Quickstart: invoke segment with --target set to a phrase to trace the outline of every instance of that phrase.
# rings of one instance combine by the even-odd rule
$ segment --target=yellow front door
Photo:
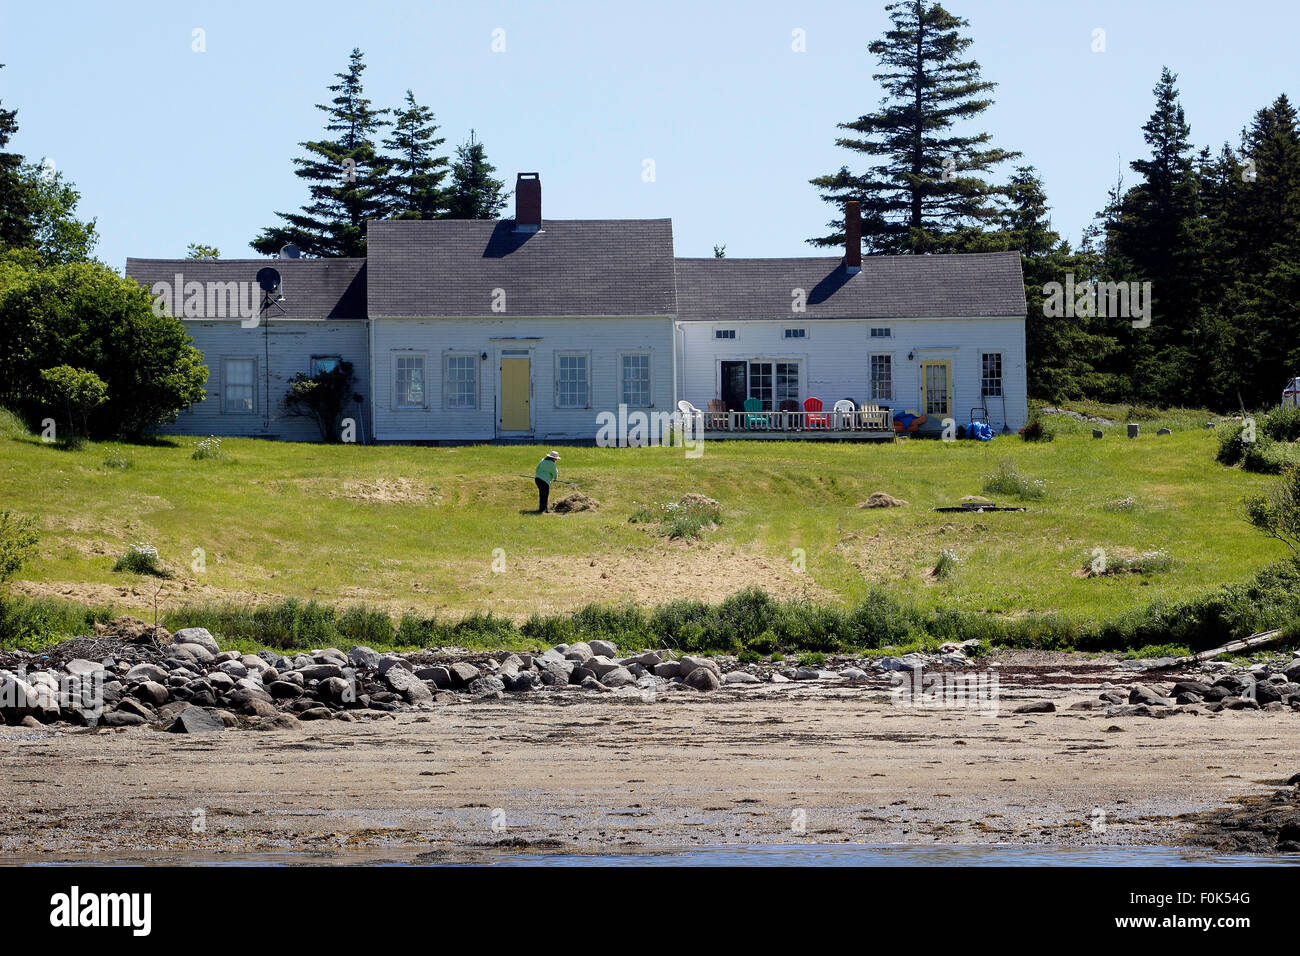
[[[500,369],[500,426],[503,431],[528,431],[531,427],[530,398],[530,357],[502,357]]]
[[[950,361],[921,362],[920,368],[922,380],[922,395],[923,413],[929,417],[947,417],[952,415],[952,398],[951,365]]]

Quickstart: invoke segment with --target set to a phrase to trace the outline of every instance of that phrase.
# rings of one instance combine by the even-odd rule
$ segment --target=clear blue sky
[[[180,257],[192,240],[217,245],[227,257],[254,255],[246,244],[280,210],[295,210],[307,196],[290,163],[300,141],[320,137],[322,114],[314,108],[355,45],[366,53],[366,92],[379,105],[397,105],[408,87],[436,113],[450,148],[474,128],[506,181],[522,170],[542,173],[544,215],[553,218],[672,217],[678,256],[707,256],[718,242],[733,256],[804,256],[831,213],[806,180],[857,160],[833,144],[836,124],[875,109],[880,99],[867,46],[887,25],[882,0],[851,2],[376,2],[195,2],[39,4],[0,0],[4,5],[0,57],[0,100],[19,109],[20,130],[11,147],[33,158],[48,157],[80,187],[83,213],[100,221],[99,257],[120,270],[127,256]],[[1218,148],[1282,91],[1300,101],[1300,6],[1293,0],[1096,0],[950,0],[948,10],[971,21],[972,53],[998,87],[995,105],[981,121],[1002,147],[1021,150],[1044,176],[1057,227],[1074,240],[1102,202],[1118,168],[1144,151],[1140,132],[1162,64],[1176,71],[1195,143]],[[505,29],[506,53],[492,53],[492,30]],[[1106,53],[1092,53],[1093,29],[1106,30]],[[791,50],[793,30],[806,31],[806,53]],[[195,28],[205,30],[206,53],[191,51]],[[645,158],[655,159],[656,182],[641,180]]]

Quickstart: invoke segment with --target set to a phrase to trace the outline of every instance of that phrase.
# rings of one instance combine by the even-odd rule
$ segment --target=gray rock
[[[615,688],[633,684],[636,679],[629,669],[620,665],[616,665],[613,669],[607,671],[599,678],[606,687]]]
[[[317,689],[317,694],[320,699],[329,703],[337,705],[353,702],[355,698],[352,686],[348,681],[341,677],[332,677],[321,681]]]
[[[584,642],[578,642],[568,647],[564,654],[567,659],[581,663],[594,656],[594,652],[588,643]]]
[[[389,670],[394,667],[400,667],[413,672],[415,667],[405,658],[394,655],[385,655],[380,658],[376,668],[380,676],[386,675]]]
[[[84,659],[73,659],[64,666],[64,670],[69,674],[74,676],[81,677],[89,676],[97,673],[102,675],[105,671],[104,665],[98,662],[94,662]]]
[[[618,653],[617,646],[611,642],[603,640],[594,640],[589,642],[589,646],[594,656],[601,656],[609,658],[618,658]]]
[[[192,644],[200,646],[213,655],[220,653],[220,649],[216,641],[207,629],[199,627],[190,627],[176,631],[173,635],[174,642],[178,644]]]
[[[274,716],[279,712],[275,705],[269,702],[255,699],[250,699],[243,704],[240,708],[240,712],[246,715],[262,718]]]
[[[381,656],[378,652],[367,646],[357,645],[350,650],[347,655],[348,660],[355,666],[373,669],[378,667]]]
[[[457,662],[449,665],[448,669],[453,688],[464,687],[481,675],[480,668],[465,662]]]
[[[298,714],[297,718],[302,721],[326,719],[327,720],[332,718],[333,714],[328,708],[321,706],[306,708]]]
[[[799,667],[794,669],[791,675],[792,679],[796,681],[803,681],[816,680],[821,677],[821,671],[806,667]]]
[[[605,692],[611,692],[611,689],[606,687],[587,671],[588,676],[584,677],[580,685],[582,689],[590,691]]]
[[[270,683],[267,689],[272,698],[278,700],[293,699],[302,695],[303,689],[299,684],[289,681],[281,680]]]
[[[648,670],[652,670],[655,666],[664,660],[659,653],[654,651],[646,651],[639,654],[624,658],[620,663],[624,666],[629,666],[635,663]]]
[[[470,683],[467,688],[470,693],[482,695],[500,692],[505,689],[505,683],[501,678],[494,675],[488,675],[477,678]]]
[[[100,715],[98,723],[103,726],[110,727],[116,727],[137,726],[146,723],[146,718],[133,712],[119,709],[110,709]]]
[[[414,671],[414,675],[422,681],[431,681],[438,689],[449,689],[452,685],[452,678],[447,667],[440,665],[418,668]]]
[[[207,733],[218,733],[225,729],[225,723],[220,712],[212,708],[195,707],[191,706],[180,712],[173,723],[167,728],[169,732],[178,733],[196,734]]]
[[[677,661],[667,661],[654,665],[652,669],[655,676],[668,679],[673,679],[682,676],[681,669],[681,663]]]
[[[151,681],[162,684],[167,678],[167,671],[158,665],[149,663],[140,663],[130,668],[124,678],[129,682],[144,681]]]
[[[158,707],[167,702],[169,693],[166,687],[154,681],[142,681],[134,686],[131,692],[134,697],[154,707]]]
[[[622,666],[607,656],[599,655],[594,655],[583,664],[596,675],[598,679],[603,679],[604,675],[609,672]]]
[[[400,667],[391,667],[384,675],[384,681],[393,692],[401,695],[409,703],[413,704],[431,700],[433,695],[429,687],[410,671]]]
[[[682,676],[688,676],[695,669],[699,667],[705,667],[709,669],[716,675],[720,677],[720,670],[716,662],[708,658],[686,655],[681,658],[679,662],[680,672]]]
[[[258,730],[301,730],[301,724],[299,719],[290,714],[280,712],[275,715],[257,722],[253,727]]]
[[[839,677],[853,682],[857,682],[869,679],[869,675],[860,669],[855,667],[848,667],[839,672]]]
[[[727,673],[723,679],[724,683],[729,685],[738,684],[756,684],[761,683],[760,678],[753,674],[746,671],[736,670]]]
[[[534,673],[530,670],[505,678],[503,682],[505,691],[515,693],[526,692],[531,691],[534,685]]]
[[[688,673],[684,679],[686,685],[700,691],[712,691],[717,689],[722,685],[717,672],[707,667],[700,666],[695,668]]]
[[[319,681],[342,676],[342,667],[335,663],[317,663],[296,669],[304,681],[318,680]]]
[[[1026,703],[1016,707],[1013,712],[1016,713],[1054,713],[1056,708],[1053,702],[1045,700],[1040,700]]]

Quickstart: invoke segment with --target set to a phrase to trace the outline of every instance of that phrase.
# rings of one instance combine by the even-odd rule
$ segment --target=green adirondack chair
[[[764,414],[745,414],[745,429],[765,429],[769,427],[769,420]],[[761,400],[750,396],[744,401],[743,408],[746,413],[761,413],[763,409]]]

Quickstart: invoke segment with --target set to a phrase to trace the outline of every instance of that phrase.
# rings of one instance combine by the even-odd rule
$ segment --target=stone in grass
[[[1056,708],[1053,702],[1044,700],[1025,703],[1019,706],[1014,709],[1014,713],[1054,713]]]
[[[180,712],[173,723],[167,728],[169,732],[193,734],[212,733],[218,733],[225,729],[225,723],[220,712],[213,708],[191,707]]]
[[[716,690],[722,685],[717,673],[705,666],[699,666],[690,671],[684,678],[684,683],[694,689],[706,692]]]

